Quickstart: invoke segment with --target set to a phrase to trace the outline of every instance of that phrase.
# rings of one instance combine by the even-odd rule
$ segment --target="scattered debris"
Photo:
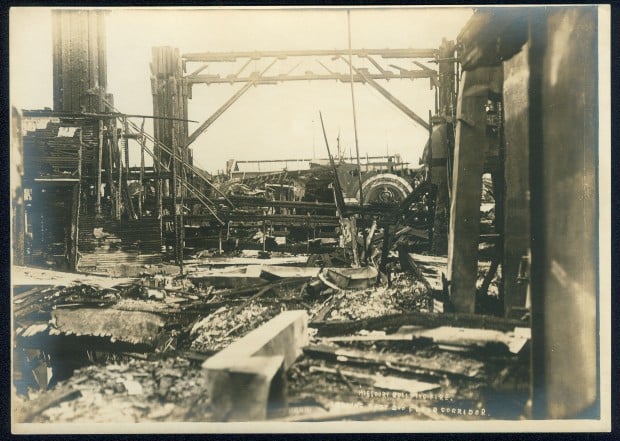
[[[295,255],[258,251],[204,254],[186,262],[183,276],[160,270],[154,264],[136,278],[109,278],[42,271],[41,285],[17,286],[13,298],[18,369],[23,373],[17,385],[19,403],[43,402],[45,409],[19,417],[29,421],[224,421],[257,416],[248,409],[260,409],[260,418],[284,421],[317,421],[388,418],[450,419],[453,413],[436,413],[432,410],[449,397],[449,409],[473,410],[467,418],[480,419],[482,409],[507,390],[521,398],[527,372],[517,367],[528,361],[523,350],[530,338],[527,322],[499,317],[441,312],[445,258],[409,252],[403,245],[411,239],[391,242],[384,273],[373,265],[351,269],[351,256],[334,253]],[[303,353],[285,374],[276,360],[261,353],[260,366],[270,371],[269,378],[287,383],[288,409],[270,406],[266,414],[263,401],[246,400],[249,407],[235,406],[241,413],[217,411],[222,394],[207,383],[201,364],[208,366],[210,357],[241,341],[284,311],[305,310],[311,320]],[[378,225],[368,242],[371,249],[380,249],[384,230]],[[48,350],[52,338],[55,346],[70,345],[74,355]],[[409,226],[396,231],[401,239],[417,233]],[[41,401],[45,395],[68,390],[78,392],[59,392],[60,400]],[[501,411],[511,419],[520,414],[515,409]],[[508,386],[507,371],[518,376]],[[236,362],[235,366],[250,369],[252,364]],[[482,280],[488,268],[483,265],[479,274]],[[50,283],[42,283],[48,272]]]

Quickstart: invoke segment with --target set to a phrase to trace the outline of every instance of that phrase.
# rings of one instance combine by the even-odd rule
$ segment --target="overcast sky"
[[[215,51],[310,49],[347,49],[347,11],[343,9],[184,9],[112,9],[106,18],[108,62],[108,92],[113,93],[116,107],[124,113],[153,114],[149,67],[152,46],[172,46],[180,49],[181,53]],[[334,145],[339,132],[344,151],[355,150],[350,85],[335,81],[303,81],[253,87],[217,120],[193,145],[195,161],[211,173],[224,168],[226,159],[274,159],[320,157],[327,156],[317,112],[322,111],[330,143]],[[437,48],[443,38],[454,40],[471,14],[470,8],[387,8],[381,9],[353,9],[351,13],[352,48]],[[24,110],[52,107],[51,11],[47,8],[12,8],[10,19],[11,104]],[[355,92],[360,155],[401,154],[404,159],[417,165],[428,133],[369,86],[355,83]],[[429,89],[429,79],[379,81],[382,85],[424,119],[434,107],[434,92]],[[189,118],[202,122],[243,85],[235,84],[195,85],[189,105]],[[204,73],[226,75],[236,72],[241,65],[234,63],[213,63]],[[326,73],[316,61],[308,58],[294,72]],[[274,74],[286,73],[300,61],[296,59],[279,62],[268,72]],[[381,62],[386,69],[390,63],[406,69],[418,69],[410,60],[389,60]],[[327,58],[322,60],[333,70],[346,72],[347,64]],[[272,60],[251,62],[244,72],[261,71]],[[190,122],[190,133],[199,125]],[[357,66],[367,66],[361,60]],[[145,127],[152,132],[148,121]]]

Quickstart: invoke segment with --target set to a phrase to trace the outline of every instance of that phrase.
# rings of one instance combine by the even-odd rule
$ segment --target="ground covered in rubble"
[[[380,277],[371,286],[355,289],[321,286],[311,269],[296,269],[289,265],[284,271],[292,277],[276,277],[280,268],[235,268],[237,278],[221,277],[220,271],[187,272],[185,276],[148,275],[96,285],[96,281],[75,274],[64,287],[55,278],[52,285],[23,285],[14,294],[15,419],[25,422],[101,422],[210,421],[212,417],[201,365],[206,359],[287,309],[308,311],[310,343],[287,373],[288,414],[276,416],[282,421],[311,421],[383,419],[444,419],[519,418],[525,411],[528,377],[527,339],[508,329],[493,343],[484,333],[456,341],[441,327],[397,321],[411,312],[440,317],[441,295],[421,272],[404,270],[394,257],[387,277]]]

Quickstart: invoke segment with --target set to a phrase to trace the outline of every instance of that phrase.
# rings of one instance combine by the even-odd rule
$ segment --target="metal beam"
[[[188,84],[195,84],[199,83],[214,84],[245,82],[254,81],[258,84],[272,84],[287,81],[335,80],[348,83],[352,80],[347,73],[339,73],[333,72],[328,74],[315,74],[311,73],[295,75],[279,74],[281,75],[265,76],[258,79],[252,76],[238,77],[231,76],[223,77],[219,75],[199,75],[185,78]],[[396,73],[390,71],[380,74],[372,74],[368,73],[367,76],[375,80],[432,78],[436,77],[436,72],[424,70],[409,70]],[[353,82],[366,82],[365,78],[360,75],[353,75]]]
[[[424,120],[403,103],[395,97],[388,91],[380,85],[366,72],[362,69],[359,69],[351,65],[354,71],[359,75],[363,77],[366,82],[378,91],[387,99],[409,117],[427,130],[429,130],[429,123]],[[340,57],[348,64],[351,64],[344,57]]]
[[[182,57],[186,62],[233,62],[240,58],[249,58],[255,60],[266,57],[275,57],[281,59],[289,57],[320,56],[340,56],[349,54],[349,49],[329,49],[327,50],[300,50],[278,51],[251,51],[229,52],[215,52],[193,53],[183,54]],[[352,55],[363,57],[370,55],[380,56],[384,58],[435,58],[437,53],[437,49],[356,49],[351,51]]]

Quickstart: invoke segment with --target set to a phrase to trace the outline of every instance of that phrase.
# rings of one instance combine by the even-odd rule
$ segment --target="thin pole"
[[[122,208],[122,155],[120,146],[118,144],[118,133],[115,126],[114,130],[113,135],[115,154],[118,160],[118,179],[116,201],[116,219],[120,220]]]
[[[101,197],[102,175],[103,146],[103,120],[101,119],[99,120],[98,135],[98,151],[97,174],[97,180],[96,203],[96,214],[101,216]]]
[[[82,173],[83,151],[83,127],[78,128],[79,138],[78,163],[78,181],[76,185],[75,193],[77,197],[74,201],[74,206],[75,212],[73,234],[73,241],[72,245],[73,249],[71,267],[76,272],[79,260],[79,233],[80,211],[82,184]]]
[[[364,254],[364,262],[367,263],[366,236],[366,232],[364,228],[364,198],[362,188],[361,167],[360,162],[356,112],[354,88],[352,64],[352,54],[351,29],[350,10],[347,10],[348,38],[348,53],[349,63],[350,84],[352,107],[356,156],[358,171],[358,179],[360,198],[360,217],[362,221],[362,225]]]
[[[139,203],[139,213],[141,219],[143,216],[143,202],[145,198],[144,185],[144,179],[145,157],[144,144],[143,139],[140,139],[140,145],[141,149],[140,152],[141,156],[140,161],[140,196],[138,201]],[[142,137],[144,132],[144,127],[145,119],[143,118],[139,136]]]
[[[172,205],[173,223],[175,239],[174,246],[174,251],[175,261],[181,268],[182,264],[180,260],[179,245],[180,242],[179,237],[179,219],[177,211],[177,143],[176,134],[173,125],[172,136],[172,180],[171,184],[172,200]]]
[[[108,157],[107,172],[108,182],[107,189],[107,193],[110,198],[110,202],[115,202],[116,198],[113,182],[114,181],[113,170],[113,166],[114,162],[113,157],[113,153],[112,151],[114,139],[110,139],[109,135],[110,135],[109,131],[115,131],[115,118],[110,120],[109,119],[107,130],[107,142],[106,142]],[[111,214],[115,214],[115,207],[111,205],[110,210]]]

